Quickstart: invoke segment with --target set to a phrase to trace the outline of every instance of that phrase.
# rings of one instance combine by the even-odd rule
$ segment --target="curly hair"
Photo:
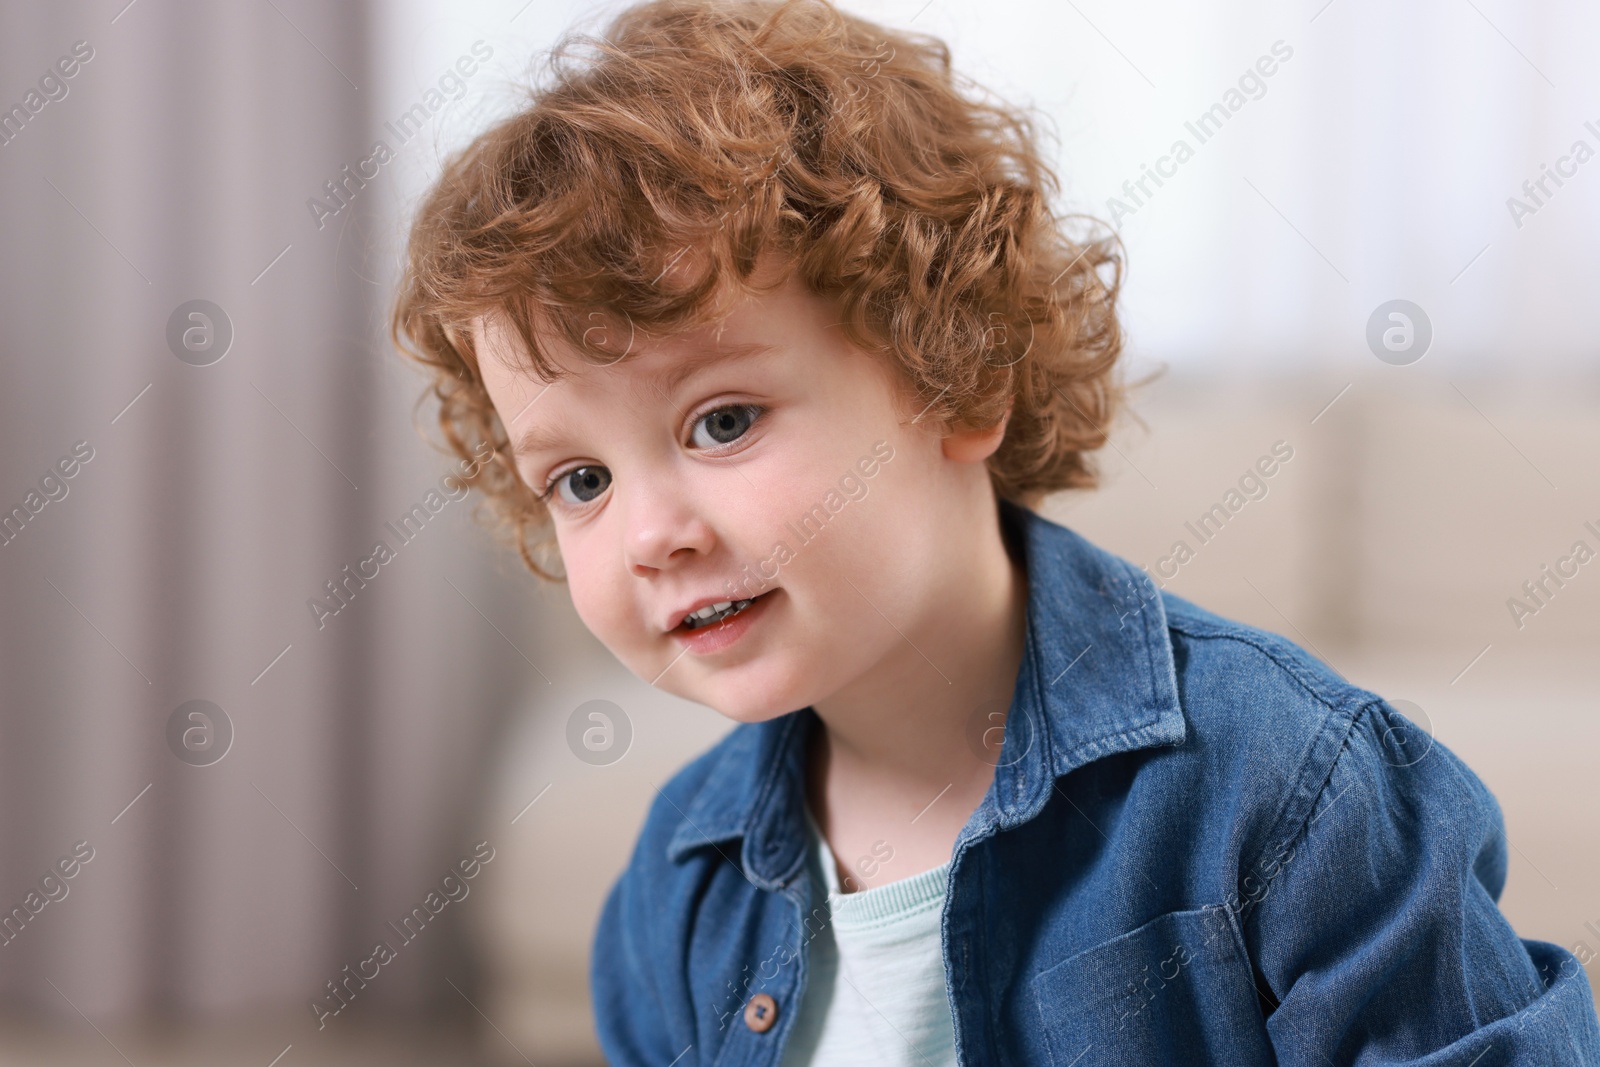
[[[548,512],[514,466],[507,433],[480,378],[470,324],[485,313],[502,314],[542,379],[560,377],[536,335],[548,329],[593,363],[625,358],[636,331],[666,335],[709,321],[726,285],[754,292],[757,257],[776,253],[813,293],[835,301],[849,339],[895,364],[929,419],[951,427],[990,427],[1010,413],[1003,442],[986,463],[996,494],[1032,507],[1048,492],[1098,484],[1091,453],[1102,446],[1125,389],[1113,372],[1123,341],[1114,307],[1124,266],[1116,233],[1075,241],[1063,219],[1050,211],[1058,185],[1027,113],[994,101],[952,71],[949,49],[937,38],[894,31],[840,12],[825,0],[654,0],[624,10],[599,37],[570,34],[553,49],[524,109],[485,132],[449,161],[416,215],[392,325],[396,345],[433,377],[417,408],[435,396],[447,451],[470,458],[487,442],[495,457],[468,479],[492,504],[492,528],[513,543],[529,570],[557,579],[539,558],[554,553]]]

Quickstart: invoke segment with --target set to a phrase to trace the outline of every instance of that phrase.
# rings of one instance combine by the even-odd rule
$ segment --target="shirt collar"
[[[1027,623],[1024,650],[992,787],[962,833],[973,836],[1026,823],[1045,806],[1057,777],[1107,755],[1184,741],[1185,732],[1164,605],[1150,577],[1131,564],[1025,507],[1001,500],[1001,520],[1024,553],[1028,580]],[[748,879],[764,889],[779,889],[802,871],[805,852],[805,755],[810,731],[821,723],[810,708],[765,722],[739,726],[715,749],[714,764],[683,812],[685,817],[667,845],[673,861],[700,847],[712,847],[741,838],[740,863]]]

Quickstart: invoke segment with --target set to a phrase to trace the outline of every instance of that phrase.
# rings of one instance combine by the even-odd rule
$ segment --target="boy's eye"
[[[740,404],[722,408],[709,413],[697,420],[692,436],[693,443],[700,448],[711,448],[733,442],[745,434],[758,416],[760,409],[754,405]]]
[[[755,404],[734,404],[709,412],[696,421],[692,434],[693,446],[704,449],[713,449],[736,441],[747,433],[754,422],[761,416],[763,409]],[[580,507],[600,497],[610,486],[613,476],[608,468],[594,463],[569,469],[552,479],[542,495],[543,500],[558,494],[563,503],[572,507]]]
[[[552,488],[558,491],[563,501],[568,504],[578,506],[592,501],[605,491],[611,481],[611,475],[608,469],[602,466],[590,465],[576,468],[561,475]]]

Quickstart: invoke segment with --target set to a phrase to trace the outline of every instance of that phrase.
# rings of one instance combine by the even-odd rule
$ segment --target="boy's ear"
[[[941,446],[944,457],[956,462],[973,463],[983,462],[998,449],[1003,440],[1011,411],[1010,407],[996,425],[986,428],[958,429],[942,439]]]

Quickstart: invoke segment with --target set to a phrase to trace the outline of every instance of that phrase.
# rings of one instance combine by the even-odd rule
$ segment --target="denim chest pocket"
[[[1121,1065],[1226,1063],[1231,1067],[1273,1063],[1251,969],[1226,911],[1219,907],[1165,913],[1129,932],[1078,953],[1036,974],[1032,985],[1051,1062],[1060,1067],[1105,1067]]]

